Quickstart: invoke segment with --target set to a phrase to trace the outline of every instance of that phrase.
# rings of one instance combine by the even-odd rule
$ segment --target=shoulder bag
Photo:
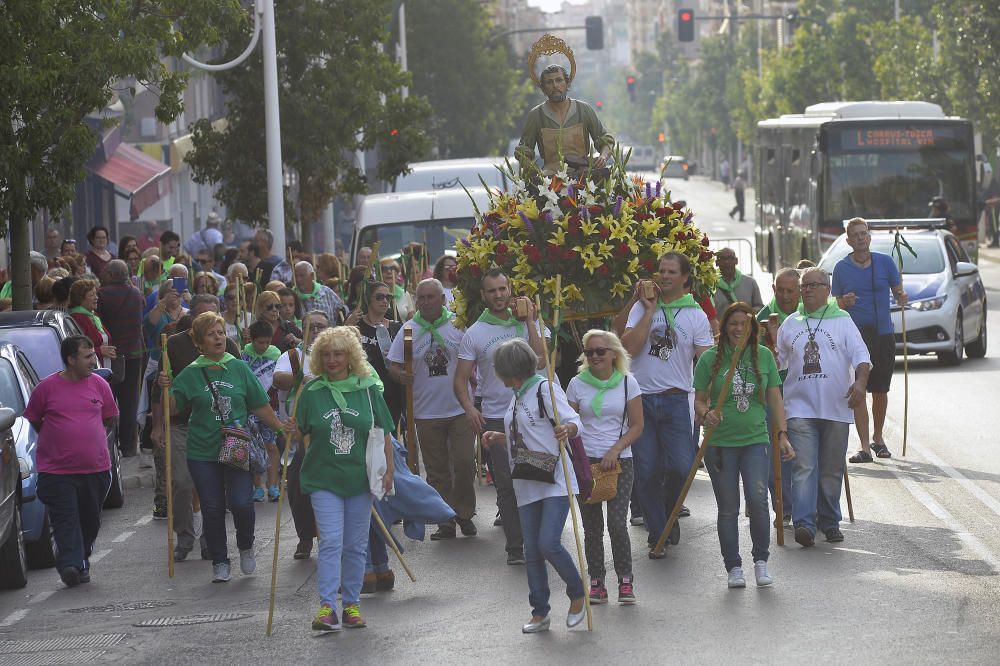
[[[383,479],[388,470],[387,460],[385,454],[385,436],[383,428],[376,426],[375,415],[371,397],[371,388],[366,389],[372,418],[372,426],[368,434],[366,445],[366,467],[370,491],[377,501],[386,496],[395,495],[394,488],[390,488],[387,494],[383,488]]]
[[[214,408],[220,417],[222,439],[217,462],[242,471],[248,471],[258,474],[263,474],[268,470],[269,462],[266,451],[261,442],[255,440],[249,430],[239,427],[232,427],[227,425],[224,420],[224,414],[221,408],[219,394],[213,383],[208,376],[204,366],[201,371],[212,396]]]
[[[602,470],[600,463],[594,463],[590,465],[593,478],[593,487],[589,497],[584,500],[586,504],[599,504],[613,499],[617,494],[617,484],[621,469],[620,461],[616,461],[615,466],[609,471]],[[624,391],[624,404],[619,439],[623,436],[628,404],[628,375],[623,379]]]
[[[511,473],[511,478],[555,484],[555,468],[558,460],[558,456],[543,452],[532,451],[525,446],[517,425],[518,402],[515,398],[514,413],[511,421],[510,436],[510,450],[513,466]]]

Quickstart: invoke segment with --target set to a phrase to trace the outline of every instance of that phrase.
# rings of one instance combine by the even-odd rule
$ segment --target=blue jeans
[[[711,479],[718,506],[717,528],[724,565],[727,571],[737,566],[743,566],[740,554],[738,526],[740,514],[740,480],[741,476],[750,516],[750,529],[753,561],[767,561],[769,556],[770,522],[767,483],[769,463],[768,444],[763,443],[746,446],[734,447],[723,447],[709,446],[704,460]]]
[[[665,506],[674,507],[694,460],[692,445],[693,426],[691,421],[687,393],[661,393],[642,396],[644,428],[642,433],[632,446],[635,469],[636,485],[648,534],[648,543],[655,544],[666,525],[667,515]]]
[[[546,617],[551,609],[549,602],[550,594],[546,561],[552,564],[567,586],[567,595],[571,601],[584,596],[583,582],[570,554],[561,544],[561,536],[569,509],[569,501],[567,496],[557,496],[544,499],[518,507],[523,539],[529,590],[529,601],[534,616]]]
[[[788,433],[790,442],[796,454],[792,478],[793,512],[792,516],[795,527],[805,527],[815,534],[817,527],[824,532],[838,527],[841,520],[840,497],[843,480],[850,424],[843,422],[809,418],[790,418],[788,422]]]
[[[366,554],[371,516],[372,497],[368,492],[345,498],[328,491],[315,491],[310,496],[318,530],[319,548],[317,575],[318,590],[321,602],[335,608],[338,587],[341,591],[343,606],[358,604],[365,571]]]
[[[187,465],[200,500],[203,519],[203,532],[213,563],[229,563],[227,548],[227,532],[225,522],[227,508],[232,513],[236,534],[237,547],[241,550],[252,549],[254,541],[255,513],[253,498],[253,475],[248,471],[241,471],[217,462],[192,460],[188,458]]]
[[[110,488],[111,478],[110,471],[72,475],[39,472],[36,493],[38,498],[48,509],[50,523],[56,545],[56,568],[60,573],[69,566],[81,571],[89,571],[89,559],[101,525],[101,514],[104,501]],[[48,534],[41,534],[41,540],[50,538]]]
[[[371,519],[369,530],[366,558],[365,573],[384,573],[390,571],[387,544],[385,540],[373,518]]]

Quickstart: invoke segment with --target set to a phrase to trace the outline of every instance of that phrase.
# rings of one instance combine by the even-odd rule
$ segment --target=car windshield
[[[13,409],[17,416],[21,416],[25,407],[22,394],[18,380],[13,367],[9,361],[5,359],[0,359],[0,406]]]
[[[60,352],[60,341],[55,330],[48,326],[28,326],[30,327],[0,329],[0,340],[11,342],[19,346],[34,368],[39,378],[44,378],[53,373],[63,370]]]
[[[678,177],[682,178],[686,176],[687,170],[683,162],[677,161],[672,161],[664,167],[662,175],[664,177]]]
[[[484,165],[477,167],[457,167],[453,170],[447,170],[438,168],[415,171],[397,178],[393,192],[407,192],[426,191],[446,189],[461,189],[463,185],[467,188],[481,188],[480,175],[488,187],[506,189],[504,180],[500,172],[493,165]]]
[[[377,240],[383,248],[401,248],[412,242],[426,243],[429,257],[431,260],[444,254],[445,250],[454,249],[456,242],[469,235],[469,231],[475,222],[473,217],[456,218],[418,221],[394,224],[377,225],[364,228],[359,237],[359,247],[367,246],[372,247]]]
[[[903,236],[913,249],[917,256],[915,257],[904,247],[900,247],[903,259],[903,274],[933,274],[942,272],[945,267],[944,251],[940,242],[937,238],[928,236],[914,237],[908,237],[904,233]],[[829,272],[833,270],[837,262],[848,255],[851,250],[842,236],[831,247],[820,266]],[[893,250],[894,235],[890,234],[874,234],[872,240],[870,251],[891,255],[898,263],[898,259]]]

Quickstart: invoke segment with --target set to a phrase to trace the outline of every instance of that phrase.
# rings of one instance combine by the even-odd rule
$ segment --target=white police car
[[[936,353],[939,361],[949,365],[959,365],[966,354],[970,358],[983,358],[987,349],[986,293],[977,266],[971,262],[960,241],[945,228],[943,220],[868,220],[872,238],[870,251],[893,255],[894,233],[897,225],[917,256],[901,247],[903,262],[903,283],[908,299],[906,311],[907,345],[909,353],[922,354]],[[852,250],[846,243],[846,235],[842,234],[823,255],[819,266],[832,273],[835,264]],[[891,315],[894,327],[897,354],[903,351],[901,311],[893,298],[891,306]]]

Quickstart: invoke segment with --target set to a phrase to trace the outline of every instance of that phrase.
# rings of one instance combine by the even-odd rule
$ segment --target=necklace
[[[824,308],[819,320],[815,329],[812,329],[809,325],[809,319],[810,318],[806,317],[805,322],[807,329],[808,341],[813,342],[823,320],[829,308],[829,303]]]

